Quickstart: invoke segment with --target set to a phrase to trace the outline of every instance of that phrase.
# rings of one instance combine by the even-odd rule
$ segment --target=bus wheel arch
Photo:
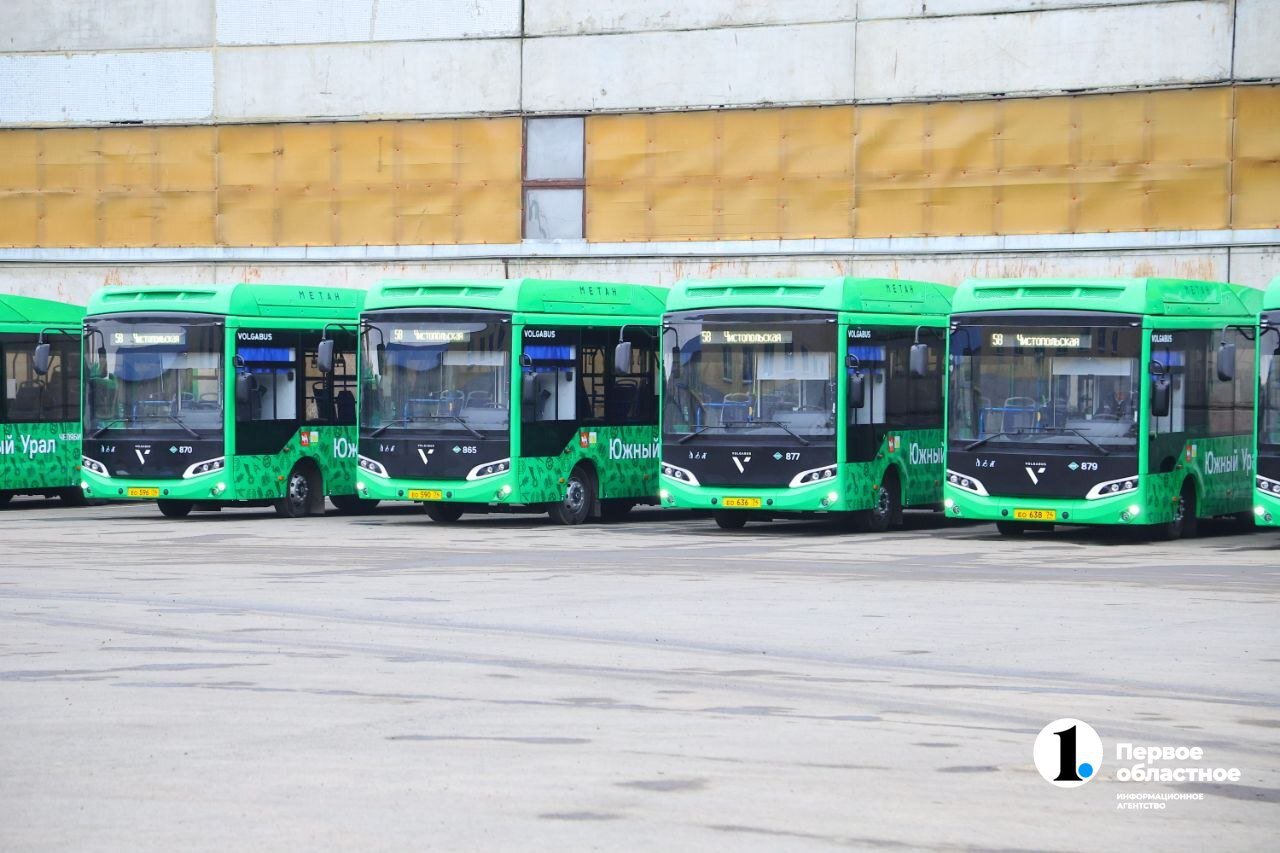
[[[282,517],[297,518],[324,513],[324,494],[322,474],[316,462],[308,457],[304,457],[296,462],[285,479],[284,495],[274,504],[275,512]]]
[[[1166,541],[1194,537],[1198,531],[1198,510],[1200,495],[1200,486],[1195,477],[1190,475],[1184,478],[1177,493],[1174,518],[1167,522],[1154,525],[1155,538]]]
[[[584,460],[577,463],[566,478],[564,496],[561,501],[549,504],[548,513],[552,520],[566,526],[578,525],[598,515],[598,478],[595,468],[591,463]]]

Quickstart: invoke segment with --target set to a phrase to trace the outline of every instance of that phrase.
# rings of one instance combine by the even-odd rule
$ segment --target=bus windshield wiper
[[[1019,430],[1015,431],[1003,431],[991,434],[975,441],[962,448],[966,451],[972,450],[998,437],[1005,436],[1017,436],[1026,434],[1026,430]]]
[[[719,427],[721,425],[705,425],[680,437],[677,441],[678,444],[682,444],[701,434],[706,431]]]
[[[481,439],[486,438],[485,434],[468,424],[465,419],[458,415],[450,415],[436,414],[434,415],[423,415],[413,419],[436,420],[450,420],[455,421],[460,424],[476,438]]]
[[[97,429],[91,434],[91,438],[96,438],[100,436],[112,427],[113,425],[125,423],[125,418],[115,418],[105,422],[104,425]]]
[[[809,440],[795,432],[782,422],[775,420],[762,420],[754,421],[737,420],[725,422],[726,425],[737,425],[760,426],[768,425],[775,426],[783,430],[797,440],[804,446],[808,446],[812,443]]]
[[[195,431],[179,418],[173,415],[167,415],[167,418],[172,421],[194,438],[201,438],[202,436],[199,432]]]
[[[1104,456],[1110,455],[1110,451],[1103,447],[1099,444],[1080,431],[1072,428],[1058,427],[1044,427],[1041,431],[1050,432],[1061,432],[1073,434],[1081,438],[1100,452]]]
[[[402,419],[404,418],[390,421],[373,430],[367,437],[376,437],[393,426],[406,424],[410,422],[409,419]]]

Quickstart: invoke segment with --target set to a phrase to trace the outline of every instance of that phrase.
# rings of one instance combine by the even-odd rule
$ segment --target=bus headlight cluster
[[[947,482],[951,485],[979,496],[988,497],[990,495],[983,484],[975,478],[952,470],[946,470]]]
[[[1262,476],[1257,476],[1256,481],[1257,489],[1263,492],[1280,496],[1280,481],[1273,480]]]
[[[183,479],[188,479],[225,469],[225,457],[216,458],[195,463],[189,466],[182,475]]]
[[[693,473],[685,469],[664,462],[661,467],[661,472],[663,475],[689,485],[698,486],[699,482]]]
[[[832,465],[803,471],[794,476],[789,484],[789,488],[795,488],[801,486],[808,485],[819,481],[832,479],[836,476],[837,470],[836,466]]]
[[[88,457],[82,457],[82,468],[93,473],[103,476],[108,476],[108,470],[104,464]]]
[[[378,477],[387,478],[390,476],[384,466],[380,463],[367,457],[358,456],[357,464],[360,469]]]
[[[482,479],[504,473],[510,470],[512,461],[508,458],[492,462],[486,463],[476,466],[470,470],[465,479],[471,481]]]
[[[1136,476],[1107,481],[1094,485],[1085,496],[1088,501],[1136,491],[1139,484],[1139,478]]]

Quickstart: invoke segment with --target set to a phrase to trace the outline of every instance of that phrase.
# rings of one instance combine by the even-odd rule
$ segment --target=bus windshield
[[[1258,450],[1261,457],[1280,458],[1280,313],[1268,316],[1259,339],[1260,396],[1259,409]]]
[[[120,318],[91,318],[86,321],[85,354],[85,421],[88,438],[118,431],[193,438],[213,438],[222,435],[224,419],[223,323],[212,319]]]
[[[406,318],[371,318],[365,325],[361,366],[361,434],[370,437],[384,433],[413,434],[459,433],[487,438],[510,430],[510,320],[494,318],[467,320],[437,314],[434,318],[418,314]]]
[[[1084,449],[1107,453],[1136,454],[1140,392],[1140,330],[1130,326],[1073,326],[966,324],[962,319],[951,334],[950,409],[949,445],[956,450],[987,444],[992,448],[1050,450],[1056,444],[1077,453]]]
[[[664,334],[665,362],[663,433],[677,441],[732,439],[736,444],[763,436],[775,444],[778,437],[803,444],[835,441],[836,376],[835,363],[836,326],[834,315],[732,315],[671,316]]]

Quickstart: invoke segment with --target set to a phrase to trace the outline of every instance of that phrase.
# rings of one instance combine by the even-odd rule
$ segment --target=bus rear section
[[[326,495],[342,510],[360,509],[354,490],[356,443],[356,325],[364,291],[284,285],[234,284],[217,286],[106,288],[94,296],[85,320],[83,489],[93,499],[154,501],[169,518],[231,506],[272,506],[283,517],[323,514]],[[328,370],[320,355],[327,351]]]
[[[1199,519],[1220,516],[1244,518],[1251,508],[1244,499],[1252,465],[1254,337],[1248,318],[1257,305],[1257,292],[1226,284],[1165,279],[967,281],[957,292],[949,339],[949,359],[946,506],[951,518],[994,521],[1003,535],[1062,524],[1139,526],[1164,539],[1194,534]]]
[[[1258,419],[1257,430],[1254,520],[1258,526],[1280,526],[1280,277],[1272,281],[1265,295],[1258,331]]]
[[[418,502],[436,522],[454,522],[465,513],[545,512],[562,525],[621,516],[638,503],[654,503],[657,489],[657,340],[663,290],[639,285],[526,279],[505,281],[384,282],[372,291],[362,320],[359,494],[374,499]]]
[[[663,366],[661,502],[665,507],[709,510],[720,528],[739,529],[749,521],[816,514],[839,518],[860,528],[882,530],[901,522],[903,507],[938,508],[942,497],[942,357],[950,289],[930,283],[877,279],[686,280],[672,289],[663,328]]]
[[[80,326],[85,308],[54,301],[13,295],[0,295],[0,380],[3,384],[3,396],[0,400],[0,506],[18,495],[56,497],[74,506],[85,502],[80,484]]]

